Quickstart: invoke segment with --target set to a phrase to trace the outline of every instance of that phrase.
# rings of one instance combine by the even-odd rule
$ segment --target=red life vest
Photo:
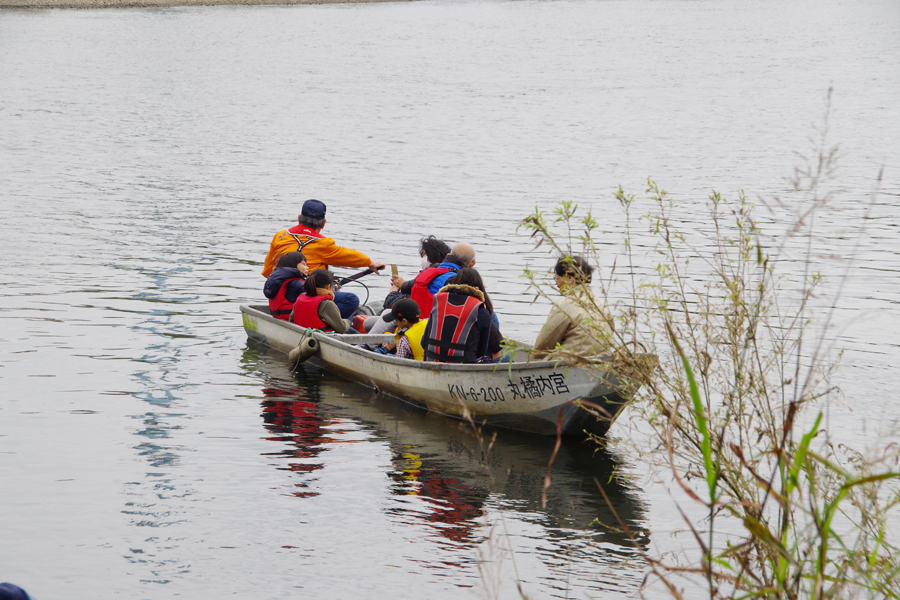
[[[484,303],[475,297],[461,294],[453,294],[453,300],[458,301],[464,298],[463,304],[459,305],[451,302],[451,294],[443,291],[434,295],[434,306],[429,320],[430,328],[429,336],[425,341],[425,360],[430,361],[454,363],[476,363],[477,344],[471,348],[467,343],[470,334],[477,321],[478,308]]]
[[[427,315],[431,313],[433,305],[433,295],[428,291],[428,287],[433,280],[439,276],[456,270],[456,269],[431,267],[420,272],[415,279],[409,297],[419,305],[421,315]]]
[[[303,280],[300,278],[291,278],[284,281],[275,298],[269,299],[270,314],[276,318],[287,321],[293,308],[294,304],[285,297],[285,293],[287,289],[287,284],[292,281]]]
[[[294,316],[294,323],[302,327],[306,327],[326,331],[333,331],[333,329],[318,317],[318,307],[323,301],[331,298],[326,295],[311,297],[305,294],[301,294],[297,299],[293,306]]]

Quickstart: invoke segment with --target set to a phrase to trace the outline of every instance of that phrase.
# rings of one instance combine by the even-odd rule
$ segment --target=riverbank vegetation
[[[631,413],[649,428],[649,444],[631,449],[671,473],[678,511],[686,527],[684,552],[665,556],[653,555],[635,544],[650,570],[649,586],[663,585],[673,598],[696,597],[698,588],[708,598],[897,598],[900,594],[900,565],[896,540],[890,534],[889,517],[900,499],[897,470],[898,448],[889,444],[874,455],[855,451],[835,442],[823,419],[823,405],[840,392],[829,383],[836,365],[824,334],[838,297],[813,317],[812,301],[819,302],[823,279],[816,268],[815,221],[833,199],[825,186],[835,166],[836,152],[826,146],[826,127],[808,164],[794,172],[792,197],[802,204],[770,206],[776,216],[762,226],[755,205],[742,194],[733,202],[713,192],[705,202],[705,219],[689,214],[693,206],[674,201],[656,182],[648,181],[644,198],[619,190],[616,196],[625,221],[620,255],[612,261],[600,256],[598,220],[566,201],[549,214],[537,209],[521,222],[537,242],[556,256],[583,254],[593,265],[605,265],[593,283],[618,320],[611,341],[618,365],[643,381]],[[548,273],[525,270],[536,293],[553,299],[556,295]],[[658,356],[659,366],[646,378],[646,355]],[[558,347],[554,358],[587,362]],[[603,334],[589,320],[582,325],[600,339]],[[635,233],[640,232],[641,250],[635,244]],[[623,523],[607,523],[611,527],[626,528]]]

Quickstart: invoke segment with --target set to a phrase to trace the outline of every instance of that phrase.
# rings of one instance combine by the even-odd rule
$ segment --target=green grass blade
[[[794,460],[789,472],[789,481],[791,486],[791,490],[786,490],[788,496],[791,491],[797,487],[799,471],[806,458],[810,443],[817,433],[822,420],[822,413],[820,412],[811,430],[804,435],[802,439]]]
[[[702,437],[701,446],[711,502],[716,500],[717,473],[712,459],[711,446],[711,439],[708,427],[708,423],[699,390],[694,375],[687,359],[679,347],[677,347],[687,376],[692,401],[698,428]]]

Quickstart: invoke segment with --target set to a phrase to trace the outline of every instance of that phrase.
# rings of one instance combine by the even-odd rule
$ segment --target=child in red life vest
[[[352,329],[349,320],[341,318],[339,307],[334,303],[333,278],[331,273],[321,268],[310,272],[304,284],[304,293],[297,298],[293,309],[292,322],[300,326],[329,332],[346,333],[359,333]]]
[[[298,296],[304,292],[304,284],[308,273],[307,258],[300,252],[290,252],[280,258],[275,269],[268,278],[264,287],[264,294],[269,300],[270,314],[275,317],[287,321]]]

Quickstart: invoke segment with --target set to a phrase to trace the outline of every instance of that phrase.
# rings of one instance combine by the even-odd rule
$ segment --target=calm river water
[[[472,242],[508,335],[533,340],[547,311],[546,302],[531,303],[520,275],[525,263],[548,265],[515,226],[532,208],[570,199],[595,209],[612,259],[622,221],[613,193],[619,185],[640,194],[649,175],[690,208],[714,190],[791,200],[785,181],[823,116],[827,89],[834,86],[830,139],[841,147],[836,216],[819,219],[820,252],[842,254],[863,224],[867,227],[830,336],[846,352],[839,377],[848,401],[834,399],[829,415],[849,441],[862,446],[895,435],[900,272],[900,6],[897,2],[561,1],[399,3],[319,6],[0,12],[0,505],[0,580],[18,583],[39,598],[249,597],[420,598],[517,597],[516,580],[530,598],[621,598],[636,593],[646,572],[624,536],[590,523],[613,520],[592,480],[598,477],[646,549],[669,550],[678,523],[666,483],[615,449],[599,454],[579,444],[563,445],[546,509],[540,506],[540,487],[553,442],[502,432],[487,457],[470,431],[309,367],[293,376],[282,356],[246,342],[237,306],[261,299],[261,265],[272,233],[295,222],[301,200],[315,196],[329,204],[327,234],[414,274],[416,239],[428,234]],[[884,178],[869,221],[859,219],[883,166]],[[386,293],[386,278],[370,278],[374,296]],[[628,414],[611,435],[628,436]]]

